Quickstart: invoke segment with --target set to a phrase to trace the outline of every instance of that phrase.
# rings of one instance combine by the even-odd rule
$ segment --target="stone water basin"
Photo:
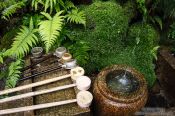
[[[95,102],[95,111],[97,115],[104,116],[129,116],[140,110],[145,104],[147,100],[148,94],[146,81],[143,75],[136,70],[130,67],[122,65],[114,65],[109,67],[108,67],[101,71],[95,81],[93,90]]]

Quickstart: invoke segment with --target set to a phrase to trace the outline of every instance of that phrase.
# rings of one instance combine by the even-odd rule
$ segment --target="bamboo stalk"
[[[46,89],[38,91],[32,92],[27,93],[14,96],[2,99],[0,99],[0,103],[2,103],[16,100],[29,97],[35,96],[47,93],[49,93],[61,90],[69,88],[74,87],[77,85],[75,84],[69,84],[71,85],[66,85],[52,88],[50,89]]]
[[[68,104],[72,103],[77,102],[77,99],[70,99],[72,100],[68,100],[56,102],[42,104],[30,106],[22,107],[10,109],[0,110],[0,115],[8,114],[20,112],[34,110],[46,108],[57,106],[62,105]]]
[[[66,78],[71,77],[71,74],[66,74],[68,75],[65,75],[53,78],[38,82],[26,85],[17,87],[15,88],[9,89],[2,91],[0,91],[0,95],[6,94],[18,91],[30,88],[39,86],[50,83],[55,82],[59,80],[65,79]]]

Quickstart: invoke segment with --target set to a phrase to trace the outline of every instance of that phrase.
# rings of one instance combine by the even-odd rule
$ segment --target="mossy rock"
[[[142,45],[144,48],[144,46],[148,48],[146,49],[149,49],[153,47],[157,44],[158,44],[158,40],[159,36],[157,31],[150,25],[143,23],[138,23],[131,25],[131,26],[128,33],[128,37],[127,44],[133,46],[134,44],[135,46],[137,42],[135,41],[138,39],[140,40],[139,45]]]
[[[71,30],[70,31],[70,36],[74,39],[83,40],[89,43],[90,46],[92,50],[90,54],[90,59],[89,63],[93,65],[94,66],[88,66],[89,64],[87,65],[88,73],[97,69],[101,69],[103,67],[99,61],[99,59],[107,54],[112,53],[116,54],[121,49],[123,45],[122,40],[125,36],[128,28],[128,24],[129,18],[125,13],[123,8],[119,5],[113,2],[101,2],[99,1],[87,6],[82,7],[82,9],[85,13],[87,17],[87,19],[86,28],[78,28]]]
[[[154,58],[151,52],[152,49],[156,46],[158,46],[159,36],[158,32],[150,25],[141,23],[137,23],[137,24],[132,25],[129,30],[127,38],[128,38],[128,42],[126,42],[128,46],[133,47],[131,48],[135,47],[134,53],[136,61],[135,59],[134,63],[135,61],[134,67],[135,67],[141,72],[145,75],[147,81],[150,87],[154,84],[156,78],[154,70],[154,66],[155,67],[153,63]],[[139,43],[137,45],[136,39],[140,38],[138,39],[140,39]]]
[[[69,36],[73,39],[79,40],[83,40],[89,43],[91,50],[89,54],[90,55],[90,59],[85,67],[87,73],[92,73],[96,71],[100,71],[104,67],[115,64],[124,64],[135,68],[143,74],[144,74],[150,88],[152,86],[155,80],[155,75],[154,71],[153,58],[150,52],[152,48],[156,46],[156,42],[158,37],[156,30],[149,25],[140,23],[132,25],[133,26],[129,27],[130,15],[125,15],[127,14],[126,9],[121,7],[121,6],[114,2],[100,2],[98,1],[89,6],[82,7],[87,17],[87,23],[86,28],[78,28],[70,29]],[[136,38],[140,38],[140,41],[138,45],[137,44]]]

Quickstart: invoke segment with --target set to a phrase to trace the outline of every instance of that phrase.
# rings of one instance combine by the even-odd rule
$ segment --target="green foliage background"
[[[91,73],[95,71],[99,71],[103,68],[110,65],[115,64],[125,64],[135,68],[145,75],[145,77],[150,87],[152,86],[155,80],[155,75],[154,71],[153,58],[151,51],[156,45],[156,43],[158,36],[156,31],[150,26],[146,24],[135,24],[129,27],[129,23],[130,19],[129,15],[126,15],[125,10],[119,5],[109,1],[107,2],[100,2],[98,1],[89,6],[82,7],[87,17],[87,22],[86,29],[81,29],[79,28],[70,30],[70,36],[75,39],[79,39],[88,42],[91,48],[90,57],[88,64],[85,67],[88,73]],[[136,40],[139,39],[139,42]]]

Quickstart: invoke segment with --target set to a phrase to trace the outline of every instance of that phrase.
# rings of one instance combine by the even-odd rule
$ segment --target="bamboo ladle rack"
[[[38,82],[22,86],[21,86],[14,88],[1,91],[0,90],[0,95],[2,95],[11,93],[19,91],[26,89],[35,87],[43,85],[54,82],[64,79],[69,78],[69,77],[73,78],[84,75],[84,69],[80,67],[78,67],[71,69],[70,73],[71,72],[72,73],[65,75],[53,78]]]

